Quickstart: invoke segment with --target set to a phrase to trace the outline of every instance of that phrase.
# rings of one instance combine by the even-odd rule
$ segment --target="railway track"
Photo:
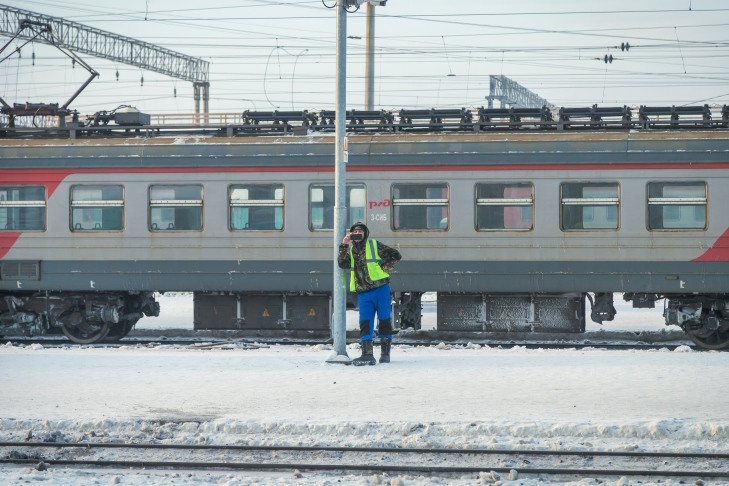
[[[83,345],[75,344],[64,338],[42,338],[6,337],[0,339],[0,345],[8,344],[29,346],[38,345],[45,347],[85,347],[110,348],[126,346],[137,347],[182,346],[192,349],[251,349],[265,347],[272,345],[324,345],[331,344],[331,340],[323,339],[267,338],[234,339],[226,338],[199,338],[195,339],[183,338],[125,338],[116,342],[103,342]],[[686,346],[698,351],[703,349],[689,342],[649,342],[635,341],[635,342],[599,340],[594,341],[589,339],[552,341],[543,340],[526,342],[482,339],[460,340],[454,341],[396,338],[393,346],[444,346],[461,347],[474,345],[507,348],[521,347],[529,349],[573,349],[598,348],[616,350],[652,350],[665,349],[674,350],[680,346]],[[349,343],[359,342],[350,338]]]
[[[606,478],[616,476],[663,478],[690,478],[694,479],[729,478],[729,453],[632,452],[527,450],[355,447],[208,445],[135,443],[59,443],[37,442],[0,442],[0,464],[32,465],[39,469],[63,467],[188,470],[270,471],[281,472],[305,471],[323,473],[425,474],[439,476],[471,474],[489,474],[494,478],[512,479],[530,477]]]

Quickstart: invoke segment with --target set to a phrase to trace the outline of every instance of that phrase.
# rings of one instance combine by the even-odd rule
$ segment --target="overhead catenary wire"
[[[378,9],[378,22],[395,22],[398,27],[378,30],[378,99],[390,106],[398,102],[396,96],[420,99],[422,103],[433,104],[436,91],[442,101],[457,103],[459,89],[463,103],[478,98],[471,94],[478,89],[480,98],[487,94],[489,74],[513,75],[522,82],[554,92],[569,85],[572,94],[596,88],[593,68],[585,60],[589,51],[602,51],[628,39],[631,45],[630,56],[622,55],[619,68],[614,62],[606,76],[600,66],[600,92],[584,98],[594,102],[612,97],[611,90],[632,86],[630,102],[645,96],[662,96],[649,87],[669,88],[681,96],[643,99],[646,104],[657,98],[665,102],[683,103],[698,98],[698,90],[728,82],[729,64],[720,61],[729,55],[729,41],[721,35],[705,36],[704,31],[728,25],[721,17],[728,9],[696,9],[676,22],[661,22],[662,15],[687,10],[671,8],[643,9],[566,9],[556,12],[524,12],[529,17],[557,19],[557,13],[576,18],[584,14],[595,20],[610,14],[631,15],[645,19],[610,28],[597,25],[576,29],[555,28],[551,21],[537,25],[495,25],[487,19],[506,19],[501,24],[521,23],[520,11],[479,12],[472,7],[463,12],[447,12],[439,16],[423,12],[395,15],[388,8]],[[262,81],[265,77],[265,95],[259,96],[264,104],[266,96],[274,106],[294,104],[294,87],[297,104],[331,103],[326,95],[333,76],[334,40],[329,28],[323,28],[317,19],[334,19],[318,0],[286,1],[242,0],[239,5],[185,8],[183,1],[170,8],[163,2],[150,2],[148,12],[144,0],[114,9],[82,0],[67,2],[47,0],[26,0],[20,8],[66,8],[72,20],[133,25],[147,17],[146,25],[158,25],[146,40],[189,49],[191,54],[212,59],[213,95],[239,91],[238,99],[262,92]],[[363,79],[359,65],[364,55],[363,45],[351,40],[348,49],[348,70],[353,96],[362,90],[354,85]],[[145,74],[145,90],[165,89],[173,100],[173,81]],[[106,83],[116,82],[114,72],[127,73],[124,67],[115,66],[97,82],[99,96],[104,96]],[[279,76],[271,77],[270,53],[273,44],[282,49],[275,52]],[[300,19],[295,29],[276,27],[279,18]],[[31,73],[30,59],[19,61],[18,71],[22,77]],[[350,15],[353,30],[364,19],[361,13]],[[462,72],[447,81],[434,76],[440,66],[442,76]],[[172,35],[165,25],[175,25],[180,35]],[[704,95],[723,101],[719,91]],[[38,53],[36,64],[45,62],[42,53]],[[35,87],[45,86],[38,79],[32,80]],[[178,103],[184,89],[178,85]],[[21,93],[32,86],[17,86]],[[660,35],[673,28],[673,36]],[[268,15],[259,15],[264,4]],[[682,29],[680,43],[675,29]],[[93,90],[83,96],[91,101]],[[307,49],[306,55],[291,54]],[[291,26],[291,20],[280,25]],[[245,76],[239,71],[245,65]],[[194,29],[194,37],[187,33]]]
[[[677,28],[674,27],[674,30],[679,51],[684,71],[684,73],[687,73],[684,59],[683,54],[681,47],[681,43],[678,37],[678,33]]]

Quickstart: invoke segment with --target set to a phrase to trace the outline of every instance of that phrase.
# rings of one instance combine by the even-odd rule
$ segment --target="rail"
[[[509,349],[517,346],[528,349],[587,349],[647,351],[669,350],[674,351],[678,348],[689,348],[696,352],[707,351],[688,340],[682,331],[643,332],[637,337],[633,332],[601,330],[597,333],[579,333],[569,334],[528,336],[524,333],[514,333],[508,337],[498,333],[496,337],[482,334],[447,331],[429,331],[422,333],[409,330],[399,334],[393,346],[433,347],[443,345],[455,348],[469,346],[485,346]],[[160,335],[158,330],[151,331],[138,329],[116,342],[99,342],[91,345],[100,348],[115,348],[125,346],[165,347],[172,346],[189,350],[225,349],[240,350],[265,348],[270,346],[325,345],[330,342],[330,334],[313,331],[295,332],[285,332],[280,336],[261,336],[259,331],[224,331],[208,333],[203,337],[195,337],[195,331],[174,330],[176,332]],[[0,346],[18,346],[23,347],[37,345],[49,348],[76,346],[64,338],[39,336],[33,337],[6,335],[0,339]],[[359,331],[352,331],[347,337],[349,343],[359,342]]]
[[[242,115],[239,113],[203,113],[199,114],[191,113],[168,113],[166,114],[151,114],[151,125],[159,126],[182,125],[195,125],[218,126],[224,126],[238,124],[242,123]]]
[[[0,442],[1,464],[15,464],[34,465],[41,470],[56,466],[63,467],[127,468],[136,469],[162,468],[176,470],[235,470],[280,471],[304,470],[311,471],[414,473],[437,474],[489,473],[493,481],[507,475],[507,479],[536,475],[571,475],[592,479],[613,476],[644,476],[652,478],[729,478],[729,454],[716,453],[565,450],[495,449],[291,446],[204,445],[192,444],[128,443],[95,443],[31,442]],[[71,454],[72,449],[78,450],[80,454]],[[169,451],[176,451],[171,460]]]

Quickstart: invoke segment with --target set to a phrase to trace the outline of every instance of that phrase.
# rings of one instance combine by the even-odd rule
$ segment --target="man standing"
[[[338,266],[343,269],[351,269],[350,290],[358,294],[360,335],[362,350],[362,356],[353,360],[353,364],[357,366],[376,364],[373,352],[373,336],[375,315],[379,320],[379,332],[381,348],[380,363],[389,363],[392,336],[391,305],[389,278],[388,273],[401,258],[400,252],[373,239],[369,239],[369,230],[364,223],[356,222],[340,243],[338,258]]]

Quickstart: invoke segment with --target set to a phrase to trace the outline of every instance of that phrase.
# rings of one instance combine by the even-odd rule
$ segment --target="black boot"
[[[381,351],[381,355],[378,363],[389,363],[390,361],[391,339],[383,337],[380,338]]]
[[[369,341],[361,341],[362,351],[362,356],[353,360],[352,364],[356,366],[375,365],[376,361],[373,355],[373,343],[370,339]]]

